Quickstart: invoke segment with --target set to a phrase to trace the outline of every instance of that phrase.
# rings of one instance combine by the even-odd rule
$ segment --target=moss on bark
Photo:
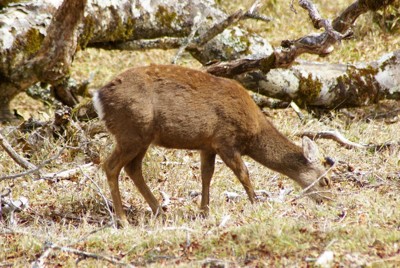
[[[300,106],[303,107],[307,106],[308,103],[313,103],[318,97],[320,95],[323,84],[321,82],[317,77],[313,78],[311,74],[310,74],[306,77],[300,77],[299,82],[298,94],[296,100],[295,98],[295,102]]]

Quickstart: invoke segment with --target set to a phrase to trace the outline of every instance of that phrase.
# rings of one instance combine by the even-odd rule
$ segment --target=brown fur
[[[260,163],[293,179],[303,187],[307,187],[325,173],[325,169],[315,156],[316,145],[310,140],[306,140],[304,149],[292,143],[278,131],[266,118],[243,87],[235,81],[218,77],[199,71],[172,65],[150,65],[152,66],[134,68],[124,72],[102,88],[97,93],[106,127],[115,138],[116,144],[114,151],[104,163],[104,167],[110,187],[117,216],[123,224],[127,223],[122,207],[118,186],[118,175],[123,166],[155,213],[161,213],[160,205],[147,186],[142,175],[141,162],[150,143],[170,148],[201,150],[202,194],[201,209],[207,213],[209,202],[209,186],[214,170],[215,155],[217,154],[235,174],[243,185],[251,202],[255,200],[254,190],[250,182],[247,169],[241,159],[241,155],[247,155]],[[319,190],[328,183],[325,179],[310,189]],[[321,199],[320,195],[314,193],[313,198]]]

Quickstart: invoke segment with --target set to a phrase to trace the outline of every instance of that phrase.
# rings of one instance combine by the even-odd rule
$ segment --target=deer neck
[[[257,135],[249,148],[247,155],[254,159],[256,161],[273,170],[288,176],[296,180],[297,180],[298,175],[304,168],[307,162],[303,154],[302,148],[296,145],[290,141],[277,130],[269,121],[265,120],[265,125],[262,131]]]

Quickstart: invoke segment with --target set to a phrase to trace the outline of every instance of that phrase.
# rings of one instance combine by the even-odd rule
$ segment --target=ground
[[[197,267],[307,267],[316,265],[322,254],[334,253],[328,267],[398,267],[400,263],[400,151],[398,145],[381,151],[361,149],[347,149],[330,140],[317,140],[321,155],[334,157],[336,164],[331,172],[333,201],[318,205],[307,197],[297,198],[301,190],[289,179],[245,158],[255,190],[264,190],[269,198],[253,205],[247,200],[241,185],[230,170],[218,158],[211,188],[211,209],[209,218],[198,217],[199,194],[201,187],[198,152],[175,150],[153,147],[148,151],[144,163],[144,173],[150,187],[159,199],[166,193],[170,198],[165,219],[153,218],[144,200],[123,172],[120,177],[123,200],[131,224],[128,228],[120,229],[113,228],[109,192],[104,173],[96,165],[110,153],[113,145],[112,138],[103,132],[91,133],[98,120],[73,124],[61,137],[46,137],[44,132],[17,133],[14,126],[3,126],[2,133],[18,153],[37,165],[57,154],[65,144],[69,145],[59,157],[42,168],[44,173],[71,169],[88,162],[96,163],[95,170],[85,169],[63,180],[35,180],[35,176],[26,176],[13,180],[0,181],[1,194],[9,187],[12,191],[12,199],[16,200],[23,196],[29,200],[29,207],[14,215],[14,225],[8,225],[5,218],[0,225],[0,267],[25,267],[41,260],[47,267],[68,266],[101,267],[116,266],[116,262],[140,266],[158,267],[162,266]],[[398,143],[400,138],[400,102],[386,101],[373,106],[334,111],[317,118],[305,110],[306,120],[302,122],[291,108],[276,110],[266,110],[266,114],[279,130],[299,145],[301,141],[298,135],[306,131],[337,130],[352,141],[364,144]],[[123,69],[148,63],[169,63],[177,51],[116,52],[88,49],[77,54],[72,71],[72,77],[85,78],[93,75],[92,91],[102,85]],[[344,41],[331,56],[322,59],[306,55],[302,59],[335,62],[355,62],[375,60],[383,54],[399,48],[399,35],[384,31],[372,22],[372,15],[368,14],[357,21],[355,40]],[[241,25],[257,30],[276,46],[280,40],[297,38],[313,30],[304,12],[299,7],[297,16],[290,12],[288,5],[269,0],[262,12],[277,19],[270,25],[246,21]],[[37,119],[50,120],[53,110],[21,95],[14,103],[14,108],[26,118],[32,116]],[[25,171],[0,149],[0,177]],[[331,18],[352,1],[344,0],[321,6],[323,16]],[[199,64],[185,54],[178,64],[199,68]],[[239,7],[236,3],[225,7],[231,11]],[[82,252],[92,253],[99,258],[84,256]],[[238,194],[238,198],[228,198],[232,193]]]

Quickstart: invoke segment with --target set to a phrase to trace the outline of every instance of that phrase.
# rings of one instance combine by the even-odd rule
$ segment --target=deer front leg
[[[255,194],[254,189],[250,181],[249,176],[248,170],[246,166],[241,158],[241,154],[237,151],[234,150],[230,148],[225,148],[227,149],[222,149],[218,151],[218,153],[226,165],[232,170],[243,186],[246,192],[251,203],[255,203]]]

